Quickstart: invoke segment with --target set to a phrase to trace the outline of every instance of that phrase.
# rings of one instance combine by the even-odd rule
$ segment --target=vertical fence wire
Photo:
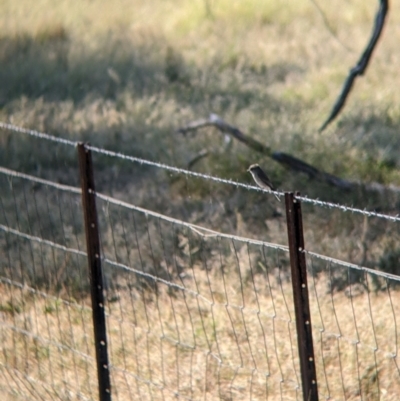
[[[308,253],[307,258],[310,269],[309,273],[312,278],[312,288],[310,292],[313,320],[313,329],[320,334],[315,338],[317,371],[319,376],[319,392],[324,398],[337,399],[393,399],[400,389],[397,348],[398,339],[397,320],[400,312],[398,298],[399,278],[377,271],[363,270],[357,266],[346,265],[339,261],[323,259],[318,255]]]
[[[211,398],[275,399],[277,393],[281,399],[291,398],[298,399],[299,387],[296,370],[298,365],[293,336],[295,330],[290,292],[289,260],[287,250],[271,248],[227,235],[206,235],[175,220],[171,221],[165,217],[127,208],[125,204],[97,195],[104,269],[107,285],[107,325],[110,329],[110,371],[121,399],[140,394],[142,399],[168,399],[175,395],[185,399],[196,399],[205,395]]]
[[[2,256],[0,260],[0,288],[2,353],[1,368],[4,379],[10,385],[6,390],[12,395],[15,388],[23,399],[60,399],[71,398],[91,399],[93,395],[92,351],[88,344],[92,340],[88,330],[88,309],[82,296],[87,288],[80,274],[84,261],[82,253],[70,252],[70,247],[80,247],[81,218],[78,197],[72,193],[61,192],[54,188],[35,184],[17,176],[9,176],[2,174],[0,178],[0,222],[1,226],[0,241]]]
[[[200,208],[192,207],[203,194],[195,178],[183,181],[153,173],[144,176],[155,181],[157,189],[145,188],[149,195],[137,192],[132,202],[148,206],[147,211],[95,192],[100,230],[100,256],[104,274],[104,308],[107,327],[110,375],[115,400],[208,399],[299,400],[302,395],[289,256],[287,248],[223,233],[235,230],[226,217],[231,211],[222,190],[217,199],[214,184],[207,183],[205,191],[209,198],[208,215]],[[97,399],[97,392],[93,332],[89,296],[80,193],[63,189],[55,182],[49,185],[2,172],[0,201],[1,247],[0,291],[1,313],[1,375],[6,393],[25,399]],[[370,271],[303,250],[306,257],[316,369],[320,396],[327,399],[395,399],[399,392],[398,333],[398,280],[392,276]],[[167,205],[160,195],[167,180],[173,185],[182,185],[183,204],[171,198]],[[190,223],[194,220],[221,227],[219,233],[208,231]],[[258,219],[265,202],[254,202],[253,216]],[[133,192],[116,192],[128,199]],[[152,213],[153,207],[165,214]],[[182,220],[169,218],[176,213]]]

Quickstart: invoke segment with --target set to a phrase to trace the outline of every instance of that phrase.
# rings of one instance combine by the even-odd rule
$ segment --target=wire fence
[[[239,231],[240,218],[228,232],[229,224],[217,218],[227,206],[214,200],[206,206],[212,220],[196,205],[187,216],[175,198],[151,201],[138,191],[122,191],[115,187],[113,195],[95,191],[102,272],[105,320],[111,393],[103,396],[118,400],[199,399],[265,399],[276,400],[324,399],[380,399],[395,400],[400,389],[400,372],[397,359],[398,341],[397,321],[400,277],[395,274],[348,262],[312,251],[307,247],[297,250],[306,260],[308,274],[303,287],[308,289],[311,319],[305,323],[312,328],[314,354],[309,362],[315,364],[318,393],[311,398],[304,394],[303,374],[299,357],[297,317],[290,266],[293,261],[287,245],[250,238]],[[6,167],[0,167],[0,264],[0,321],[2,344],[0,386],[10,399],[99,399],[99,392],[97,353],[90,295],[93,278],[89,276],[82,193],[76,183],[61,184],[48,172],[38,171],[42,178]],[[201,180],[228,185],[248,192],[247,198],[260,192],[258,188],[124,155],[124,160]],[[399,217],[296,196],[297,201],[354,213],[392,225],[398,230]],[[1,123],[2,128],[33,136],[41,142],[50,140],[75,151],[75,142]],[[200,197],[190,180],[185,180],[182,198],[196,204]],[[152,174],[156,189],[145,183],[145,190],[155,199],[160,194],[162,181]],[[87,151],[118,158],[120,154],[86,145]],[[95,170],[96,182],[104,190],[101,167]],[[214,196],[214,187],[205,189],[206,197]],[[256,216],[260,213],[256,205],[245,202],[244,207],[256,208]],[[277,224],[276,230],[286,232],[286,226]]]

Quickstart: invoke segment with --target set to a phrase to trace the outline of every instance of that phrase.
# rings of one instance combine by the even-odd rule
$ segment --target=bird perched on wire
[[[247,171],[250,172],[255,182],[260,188],[275,191],[275,188],[266,174],[261,168],[258,164],[252,164],[248,169]],[[278,196],[274,194],[278,200],[280,200]]]

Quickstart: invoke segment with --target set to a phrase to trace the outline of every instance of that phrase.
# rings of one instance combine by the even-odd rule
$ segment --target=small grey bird
[[[275,191],[275,188],[266,174],[261,168],[258,164],[254,164],[249,167],[247,171],[250,172],[255,182],[260,188]],[[280,200],[278,196],[276,195],[275,195],[278,200]]]

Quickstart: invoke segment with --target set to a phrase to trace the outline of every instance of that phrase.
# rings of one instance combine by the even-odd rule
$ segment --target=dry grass
[[[300,387],[295,329],[290,282],[280,281],[275,274],[257,275],[241,288],[235,265],[225,267],[225,273],[217,266],[206,271],[200,262],[193,265],[183,280],[186,291],[176,290],[163,284],[159,285],[157,293],[149,289],[138,290],[131,287],[132,277],[119,280],[119,289],[107,305],[108,338],[114,398],[122,400],[133,399],[175,399],[175,394],[188,399],[275,399],[294,400],[300,398]],[[96,398],[95,367],[90,310],[84,306],[89,300],[83,300],[78,304],[69,304],[60,300],[3,284],[0,291],[3,307],[8,301],[9,309],[2,307],[2,376],[0,387],[13,400],[29,398],[52,399],[56,394],[60,400]],[[395,317],[399,312],[399,293],[391,291],[391,303],[388,292],[362,293],[351,299],[342,292],[327,292],[328,275],[320,275],[315,286],[310,282],[312,314],[319,390],[321,398],[357,400],[395,400],[400,389],[396,356],[398,336]],[[249,267],[241,258],[241,275],[249,274]]]
[[[227,399],[277,399],[296,399],[300,397],[296,339],[287,254],[242,241],[203,235],[162,219],[131,211],[98,199],[98,207],[102,252],[106,258],[185,288],[160,283],[156,286],[151,278],[104,263],[104,274],[108,289],[107,298],[108,328],[115,399],[172,399],[177,391],[182,397],[196,399],[204,397]],[[96,392],[90,310],[80,307],[89,303],[85,258],[12,235],[1,233],[1,276],[44,291],[45,295],[3,282],[0,301],[3,346],[1,387],[13,399],[36,398],[51,399],[57,395],[59,399],[96,398]],[[396,366],[397,344],[398,293],[392,281],[389,294],[387,283],[314,258],[308,261],[319,387],[323,395],[331,394],[332,399],[360,399],[360,394],[369,399],[396,399],[399,383],[399,371]],[[30,182],[15,179],[3,185],[1,222],[34,236],[47,239],[74,249],[85,249],[79,196],[43,187],[34,188]],[[309,212],[305,214],[307,248],[345,259],[360,260],[366,256],[363,244],[371,244],[367,257],[378,257],[383,241],[395,241],[397,225],[371,220],[375,230],[370,230],[368,220],[349,219],[337,212],[328,215],[315,216]],[[216,202],[220,195],[212,191],[204,196],[213,200],[204,213],[200,197],[189,186],[183,190],[191,197],[184,197],[186,208],[175,197],[166,205],[161,197],[152,204],[169,215],[204,224],[226,232],[282,243],[286,242],[285,224],[282,217],[255,223],[267,207],[274,207],[260,196],[260,202],[241,207],[230,220],[226,218],[226,204]],[[375,263],[386,263],[387,270],[397,268],[398,253],[393,252]],[[311,225],[319,217],[327,222],[315,230]],[[322,230],[333,234],[333,239],[319,234]],[[350,289],[358,294],[355,298],[347,298]],[[149,196],[145,190],[133,196]],[[247,196],[234,193],[235,199]],[[59,298],[71,301],[72,305],[66,304]],[[161,186],[152,196],[164,190]]]
[[[400,95],[397,85],[400,53],[398,49],[400,2],[392,3],[388,23],[365,76],[359,79],[341,117],[322,135],[316,131],[328,114],[350,67],[356,62],[369,37],[377,1],[321,2],[335,38],[310,0],[277,3],[258,0],[196,0],[90,1],[8,0],[0,3],[0,120],[74,139],[90,140],[94,145],[183,167],[203,148],[212,154],[194,167],[199,171],[250,183],[246,168],[258,160],[281,190],[301,189],[302,194],[397,214],[399,197],[390,191],[385,196],[337,191],[287,171],[236,143],[230,146],[212,129],[184,138],[175,133],[176,127],[213,112],[274,149],[291,153],[328,172],[351,179],[400,185],[399,161]],[[188,398],[254,399],[271,398],[296,399],[296,347],[289,283],[283,279],[282,286],[271,270],[278,262],[263,263],[256,257],[255,292],[246,255],[240,254],[244,283],[231,271],[238,261],[229,245],[224,268],[231,273],[223,275],[214,249],[194,240],[195,263],[188,262],[188,239],[156,221],[148,221],[99,201],[103,251],[107,257],[167,279],[173,256],[165,257],[165,249],[179,249],[185,285],[208,300],[160,285],[157,297],[151,280],[128,277],[108,267],[106,277],[113,285],[107,310],[115,399],[173,399],[175,391]],[[76,399],[79,394],[96,399],[96,391],[90,315],[87,310],[3,284],[0,291],[3,347],[0,387],[10,399],[43,398]],[[326,266],[315,260],[313,270],[319,274],[317,288],[323,319],[322,323],[315,298],[312,302],[319,385],[323,394],[339,399],[365,399],[394,400],[399,392],[399,371],[388,354],[397,352],[395,320],[385,286],[370,282],[371,290],[350,300],[344,291],[349,283],[346,270],[329,277]],[[180,219],[235,234],[285,244],[286,237],[283,206],[259,194],[183,177],[95,155],[97,189],[116,197]],[[307,249],[367,266],[398,273],[400,232],[397,224],[304,206],[303,211]],[[85,246],[78,201],[53,191],[1,177],[1,223],[74,248]],[[1,274],[81,304],[87,303],[87,283],[82,278],[82,262],[34,244],[5,237],[0,238]],[[3,131],[0,135],[0,158],[4,166],[73,185],[79,185],[75,151]],[[286,277],[287,259],[282,258],[282,276]],[[366,284],[362,277],[357,276],[349,282]],[[392,293],[393,305],[399,304],[397,291]],[[358,335],[354,323],[353,307],[357,321]],[[84,354],[71,353],[71,346]],[[288,297],[289,312],[283,298]]]
[[[289,1],[281,5],[260,1],[215,1],[210,4],[212,16],[207,16],[205,1],[138,1],[96,2],[60,1],[55,5],[44,0],[33,5],[27,1],[2,1],[0,12],[0,59],[2,63],[0,98],[1,119],[74,138],[88,138],[97,145],[111,147],[177,164],[186,164],[190,154],[207,145],[221,157],[198,167],[207,171],[242,178],[245,166],[259,156],[239,146],[225,154],[219,141],[210,146],[210,139],[215,133],[206,136],[207,140],[178,140],[173,130],[189,120],[214,112],[276,149],[293,153],[330,172],[349,178],[400,184],[397,159],[398,146],[397,135],[400,113],[398,92],[395,85],[399,58],[397,47],[399,13],[395,2],[392,6],[387,27],[366,75],[359,80],[341,118],[323,135],[317,134],[317,129],[328,114],[350,67],[354,64],[366,43],[377,5],[375,1],[331,2],[322,6],[333,30],[349,51],[332,36],[311,0]],[[294,185],[293,177],[269,162],[268,168],[283,189]],[[315,185],[304,184],[309,193]]]

